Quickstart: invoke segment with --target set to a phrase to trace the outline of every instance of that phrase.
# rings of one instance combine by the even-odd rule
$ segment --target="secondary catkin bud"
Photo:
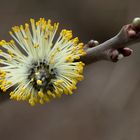
[[[136,28],[140,29],[140,18],[138,17],[136,18],[134,18],[133,22],[132,20],[132,25]]]
[[[90,40],[88,43],[88,47],[91,48],[96,46],[100,44],[99,43],[97,40]]]

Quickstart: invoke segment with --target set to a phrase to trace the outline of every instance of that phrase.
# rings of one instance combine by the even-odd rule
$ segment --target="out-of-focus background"
[[[85,79],[78,86],[78,88],[73,96],[64,96],[60,99],[54,100],[48,104],[44,105],[36,105],[35,107],[31,107],[26,103],[19,102],[8,100],[5,101],[0,104],[0,139],[5,140],[49,140],[140,140],[140,58],[140,44],[130,46],[134,48],[134,54],[128,58],[121,61],[116,64],[104,61],[88,65],[85,69]],[[0,0],[0,39],[10,39],[8,32],[12,26],[22,24],[29,21],[30,17],[37,19],[41,17],[49,18],[55,21],[60,21],[60,29],[64,28],[73,30],[75,36],[78,36],[84,43],[91,39],[96,39],[102,42],[108,39],[117,33],[123,25],[129,23],[135,17],[140,16],[140,1],[138,0],[85,0],[10,0]]]

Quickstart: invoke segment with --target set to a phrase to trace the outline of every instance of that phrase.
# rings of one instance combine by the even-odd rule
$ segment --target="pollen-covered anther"
[[[11,45],[14,45],[15,44],[14,40],[10,40]]]
[[[38,48],[39,46],[39,44],[35,44],[34,47],[34,48]]]
[[[66,57],[66,61],[68,62],[72,62],[74,60],[71,55],[70,55]],[[78,55],[77,57],[79,58]],[[76,57],[75,56],[75,58],[76,58]]]
[[[38,94],[39,97],[42,98],[44,97],[44,93],[41,91],[39,91]]]
[[[42,85],[44,83],[40,80],[38,80],[36,81],[37,85]]]
[[[0,48],[0,53],[2,53],[3,52]]]
[[[47,92],[47,93],[50,97],[55,98],[57,96],[54,94],[49,90]]]

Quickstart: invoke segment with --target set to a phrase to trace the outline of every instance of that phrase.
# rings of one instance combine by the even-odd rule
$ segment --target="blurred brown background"
[[[46,105],[36,105],[35,107],[31,107],[26,103],[12,101],[8,100],[0,104],[0,139],[5,140],[49,140],[140,140],[140,73],[139,75],[140,67],[140,44],[131,46],[134,48],[134,54],[130,57],[121,61],[116,64],[109,62],[100,62],[89,65],[85,68],[85,80],[80,83],[74,95],[61,98],[61,100],[54,100]],[[23,24],[24,22],[28,22],[30,17],[37,19],[40,17],[50,18],[54,21],[60,21],[60,28],[72,29],[75,36],[79,36],[82,41],[86,42],[91,39],[96,39],[102,42],[109,38],[119,31],[122,25],[129,23],[135,17],[140,16],[140,1],[138,0],[85,0],[10,0],[0,0],[0,39],[10,39],[8,32],[13,25]]]

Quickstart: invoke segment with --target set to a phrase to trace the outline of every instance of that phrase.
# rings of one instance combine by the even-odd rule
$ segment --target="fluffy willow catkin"
[[[12,27],[12,31],[9,32],[13,39],[7,42],[3,39],[0,43],[1,48],[0,53],[0,63],[2,66],[0,69],[0,87],[3,92],[12,87],[14,87],[13,91],[9,94],[11,99],[16,99],[17,101],[22,100],[27,100],[33,107],[37,103],[43,104],[53,98],[59,97],[63,94],[73,94],[73,89],[76,89],[77,82],[83,79],[83,71],[84,63],[77,61],[81,56],[86,55],[86,53],[83,48],[83,43],[79,43],[79,39],[77,37],[75,38],[72,37],[72,30],[62,30],[55,42],[54,37],[56,38],[56,34],[58,27],[59,23],[52,24],[50,20],[46,21],[43,17],[38,21],[33,20],[35,19],[30,19],[30,24],[26,23],[24,25]]]

